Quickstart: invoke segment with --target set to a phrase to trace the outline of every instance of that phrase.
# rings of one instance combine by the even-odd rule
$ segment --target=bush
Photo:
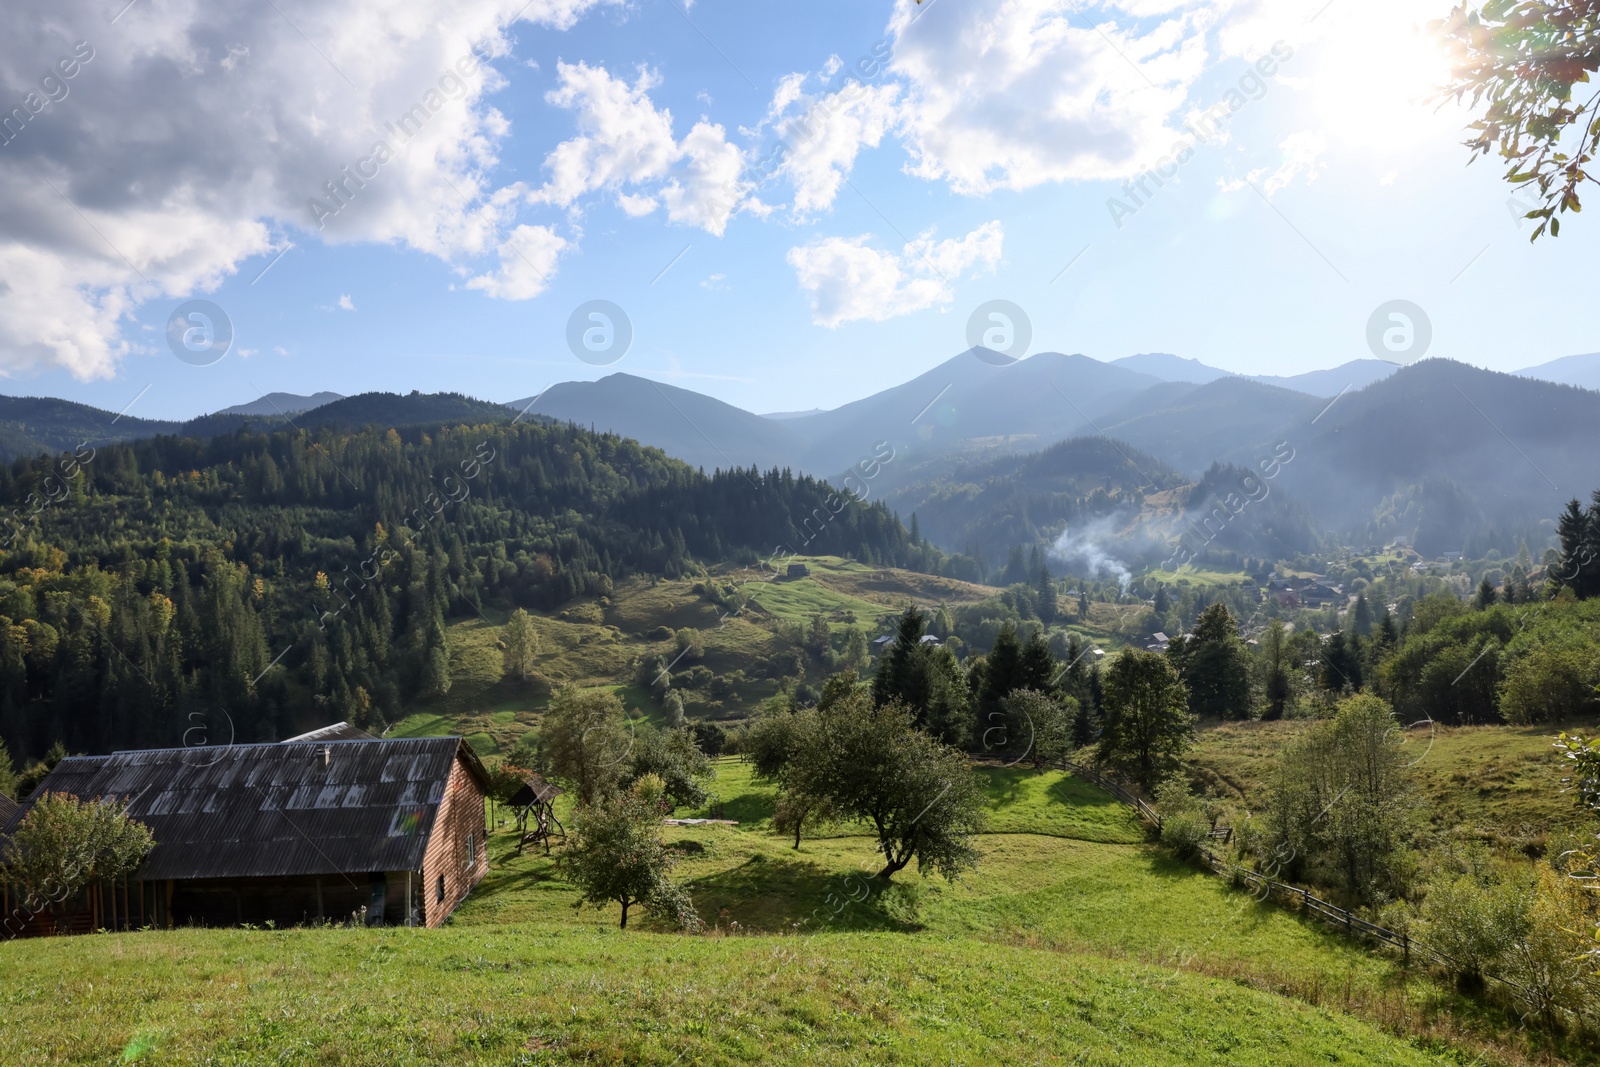
[[[1547,1025],[1555,1024],[1563,1012],[1571,1012],[1592,1022],[1600,1011],[1600,973],[1596,973],[1591,956],[1594,946],[1584,935],[1595,927],[1591,895],[1581,880],[1558,873],[1547,864],[1539,864],[1523,933],[1503,956],[1504,977],[1528,989]]]
[[[1528,908],[1523,895],[1512,889],[1501,887],[1483,887],[1470,877],[1460,876],[1431,887],[1423,906],[1422,935],[1430,945],[1451,958],[1459,987],[1466,991],[1481,989],[1483,974],[1494,967],[1517,941],[1528,933]]]
[[[1173,815],[1162,815],[1160,839],[1162,843],[1173,850],[1180,858],[1193,858],[1199,854],[1210,832],[1210,825],[1205,816],[1198,810],[1186,810]]]
[[[1539,647],[1514,660],[1507,666],[1500,692],[1500,710],[1508,723],[1531,724],[1572,717],[1591,710],[1595,704],[1595,658],[1591,650]]]
[[[678,630],[674,636],[678,657],[681,662],[693,662],[702,658],[704,654],[704,642],[703,635],[698,631],[686,627]]]
[[[723,752],[727,738],[727,731],[717,723],[698,721],[693,724],[693,730],[694,738],[700,750],[708,756],[715,757]]]

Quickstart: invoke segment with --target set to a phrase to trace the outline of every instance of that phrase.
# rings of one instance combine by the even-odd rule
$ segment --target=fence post
[[[1409,967],[1410,959],[1410,953],[1409,938],[1408,934],[1402,932],[1401,937],[1404,960],[1406,966]]]

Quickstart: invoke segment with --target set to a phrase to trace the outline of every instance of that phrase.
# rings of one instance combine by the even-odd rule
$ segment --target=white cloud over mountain
[[[810,294],[813,322],[830,329],[858,320],[881,321],[954,301],[954,282],[964,273],[993,273],[1001,259],[1005,229],[999,221],[991,221],[959,239],[934,240],[931,231],[906,244],[898,254],[871,247],[869,236],[825,238],[790,250],[787,259],[796,272],[800,287]]]

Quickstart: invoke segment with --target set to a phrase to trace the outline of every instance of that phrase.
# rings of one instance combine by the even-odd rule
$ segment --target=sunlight
[[[1325,138],[1330,154],[1372,167],[1380,176],[1403,168],[1415,157],[1454,151],[1453,130],[1462,124],[1452,104],[1441,109],[1436,94],[1450,70],[1445,52],[1427,31],[1427,21],[1443,13],[1443,4],[1338,1],[1317,20],[1318,40],[1309,50],[1312,57],[1303,105],[1312,128]]]

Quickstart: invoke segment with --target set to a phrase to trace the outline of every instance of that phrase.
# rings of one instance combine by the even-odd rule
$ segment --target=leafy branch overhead
[[[1462,2],[1447,17],[1432,24],[1451,54],[1452,72],[1444,94],[1483,112],[1467,127],[1475,134],[1465,142],[1474,159],[1496,150],[1507,163],[1506,180],[1515,186],[1537,191],[1539,204],[1523,216],[1540,221],[1531,238],[1560,234],[1560,213],[1581,211],[1580,186],[1596,180],[1587,169],[1600,142],[1600,92],[1574,104],[1574,90],[1590,83],[1591,74],[1600,66],[1600,5],[1583,0],[1491,0],[1479,9]]]

